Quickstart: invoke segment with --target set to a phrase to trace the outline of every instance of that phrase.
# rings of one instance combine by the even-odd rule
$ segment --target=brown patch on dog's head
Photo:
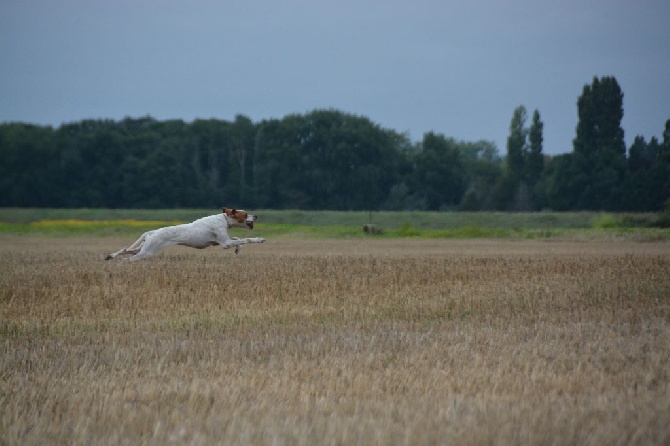
[[[223,212],[232,219],[240,226],[246,225],[249,229],[253,229],[254,223],[257,217],[243,210],[239,210],[228,208],[223,208]]]

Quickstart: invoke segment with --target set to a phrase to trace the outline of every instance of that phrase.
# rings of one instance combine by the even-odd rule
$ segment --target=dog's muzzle
[[[250,215],[249,215],[245,222],[248,228],[251,230],[254,228],[254,223],[257,218],[256,216]]]

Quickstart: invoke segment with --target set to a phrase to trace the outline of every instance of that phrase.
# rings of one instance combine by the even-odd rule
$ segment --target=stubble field
[[[7,444],[555,444],[670,444],[670,246],[667,242],[639,243],[626,241],[386,240],[269,240],[263,245],[245,246],[239,255],[216,248],[199,251],[177,246],[148,261],[128,265],[102,259],[132,239],[15,237],[0,238],[0,443]]]

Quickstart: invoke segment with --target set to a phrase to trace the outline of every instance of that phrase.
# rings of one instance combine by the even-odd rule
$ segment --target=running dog
[[[160,228],[146,232],[140,236],[138,240],[128,247],[106,256],[105,260],[110,260],[122,255],[132,255],[123,261],[135,261],[145,259],[153,256],[164,248],[175,245],[181,245],[199,249],[203,249],[212,246],[221,245],[225,250],[234,246],[236,255],[240,250],[241,245],[251,243],[262,243],[266,240],[262,238],[239,238],[229,236],[228,230],[233,227],[245,227],[253,229],[256,216],[242,210],[224,208],[222,213],[201,218],[190,223]]]

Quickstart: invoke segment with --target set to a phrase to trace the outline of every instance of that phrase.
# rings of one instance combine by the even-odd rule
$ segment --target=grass
[[[592,212],[527,212],[523,213],[495,212],[427,212],[419,211],[393,212],[377,211],[373,212],[355,211],[348,212],[336,211],[264,210],[253,211],[260,217],[259,223],[314,226],[351,226],[360,227],[368,223],[378,224],[384,229],[395,229],[408,224],[419,229],[441,229],[447,227],[463,227],[537,229],[564,228],[574,229],[598,226],[647,226],[657,219],[658,214],[612,214]],[[76,209],[0,208],[0,222],[18,224],[24,224],[44,220],[58,220],[113,221],[123,220],[154,221],[176,221],[187,222],[219,211],[214,209]],[[619,224],[599,224],[599,221],[610,222]]]
[[[670,440],[670,251],[666,242],[637,243],[629,241],[442,240],[406,238],[270,239],[263,245],[244,247],[239,255],[219,249],[195,250],[174,246],[150,261],[127,265],[101,259],[127,240],[122,237],[78,237],[60,238],[3,235],[0,252],[0,444],[464,444],[668,444]]]
[[[486,238],[539,239],[565,238],[590,239],[630,238],[637,240],[670,240],[670,229],[648,227],[659,217],[655,214],[552,213],[494,213],[398,212],[355,212],[278,210],[260,210],[256,232],[265,237],[312,238],[360,238],[365,236],[362,229],[369,221],[381,228],[381,233],[374,236],[384,238]],[[17,234],[51,236],[137,236],[139,232],[162,226],[187,222],[214,212],[210,210],[118,210],[96,209],[22,209],[0,208],[0,234]]]

